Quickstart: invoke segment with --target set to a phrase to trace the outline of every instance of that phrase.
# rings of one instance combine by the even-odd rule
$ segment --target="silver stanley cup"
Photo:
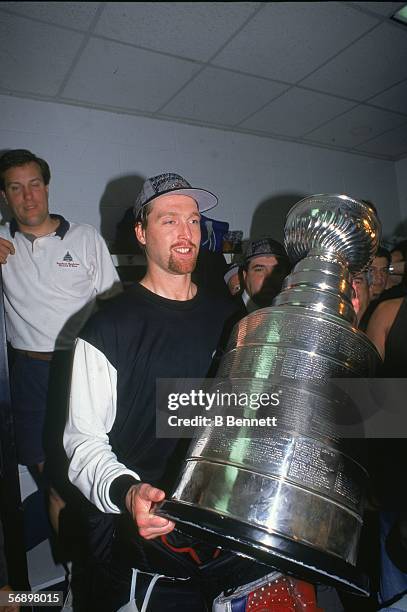
[[[355,313],[352,306],[352,288],[350,272],[357,273],[367,266],[376,252],[380,237],[380,226],[372,206],[343,195],[315,195],[299,201],[288,213],[285,229],[286,249],[295,266],[272,305],[249,314],[234,327],[217,375],[227,392],[278,393],[279,403],[273,410],[278,427],[258,428],[254,434],[243,425],[229,432],[224,428],[208,427],[192,444],[175,489],[158,512],[175,520],[179,529],[265,564],[316,582],[326,582],[364,595],[368,592],[366,581],[355,569],[362,520],[366,472],[340,435],[338,424],[352,418],[349,400],[327,382],[334,377],[371,377],[380,357],[366,336],[355,328]],[[266,417],[270,407],[257,409],[256,418]],[[253,417],[253,411],[246,409],[245,416]]]

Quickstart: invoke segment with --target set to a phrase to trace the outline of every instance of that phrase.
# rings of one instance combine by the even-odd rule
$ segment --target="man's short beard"
[[[192,273],[196,267],[197,255],[192,259],[188,261],[181,261],[177,259],[171,254],[169,258],[168,265],[168,269],[172,272],[178,274],[185,274]]]

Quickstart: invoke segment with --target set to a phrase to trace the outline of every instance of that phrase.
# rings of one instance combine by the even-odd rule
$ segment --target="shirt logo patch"
[[[71,254],[70,254],[68,250],[65,255],[62,260],[63,261],[57,261],[57,265],[60,267],[69,268],[75,268],[79,266],[80,264],[75,262]]]

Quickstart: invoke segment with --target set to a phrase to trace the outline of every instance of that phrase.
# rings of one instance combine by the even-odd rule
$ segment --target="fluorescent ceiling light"
[[[397,11],[392,17],[392,19],[393,19],[400,22],[404,24],[407,24],[407,5],[405,5]]]

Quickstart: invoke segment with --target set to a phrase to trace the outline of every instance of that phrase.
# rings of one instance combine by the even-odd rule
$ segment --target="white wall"
[[[178,171],[194,185],[208,188],[220,197],[220,205],[208,214],[213,218],[230,222],[230,229],[242,229],[245,235],[268,233],[281,240],[285,214],[289,207],[303,196],[313,193],[338,192],[370,200],[376,203],[383,221],[385,234],[390,234],[401,220],[394,163],[298,144],[192,126],[45,102],[0,96],[0,149],[27,147],[50,162],[52,174],[50,209],[76,221],[90,223],[101,229],[108,241],[114,237],[116,225],[126,208],[131,205],[144,178],[165,171]]]

